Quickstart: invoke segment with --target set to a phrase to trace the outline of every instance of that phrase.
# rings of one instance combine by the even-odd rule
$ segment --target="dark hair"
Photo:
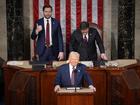
[[[45,8],[50,8],[52,12],[53,10],[53,9],[51,5],[48,4],[43,6],[43,10],[44,12]]]
[[[80,23],[80,30],[81,30],[89,28],[89,23],[84,21]]]

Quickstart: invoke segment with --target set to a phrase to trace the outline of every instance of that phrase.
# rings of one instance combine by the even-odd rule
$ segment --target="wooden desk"
[[[78,90],[77,89],[75,93],[75,90],[66,90],[64,87],[63,89],[59,89],[61,90],[57,92],[57,105],[94,105],[94,95],[93,90],[85,88]]]
[[[94,104],[97,105],[112,105],[116,103],[120,105],[133,105],[134,97],[132,90],[129,90],[125,82],[122,77],[122,72],[126,70],[133,69],[136,71],[139,76],[140,76],[140,66],[139,64],[135,64],[130,66],[117,68],[111,67],[113,68],[88,68],[87,70],[91,77],[94,82],[94,86],[95,86],[97,90],[94,96]],[[6,66],[8,65],[4,66],[4,72],[5,90],[5,105],[12,105],[11,102],[11,93],[10,93],[8,88],[12,78],[15,72],[18,71],[25,72],[36,78],[36,91],[37,105],[56,105],[57,103],[56,99],[58,98],[54,92],[54,82],[57,70],[57,68],[46,68],[46,70],[42,71],[32,71],[32,69],[30,68],[24,68],[13,66]],[[140,91],[138,91],[137,94],[138,94],[137,103],[140,104]]]
[[[33,94],[35,94],[34,98],[36,99],[35,105],[40,105],[40,92],[41,94],[40,89],[40,72],[38,71],[33,71],[30,69],[13,66],[5,66],[4,69],[4,83],[5,87],[4,85],[5,96],[4,101],[5,99],[5,105],[18,105],[18,103],[15,104],[12,100],[12,93],[9,88],[9,84],[10,84],[13,77],[16,72],[20,71],[24,73],[26,73],[30,75],[35,79],[35,84],[37,84],[33,87],[30,87],[30,89],[33,88],[35,89],[36,93]],[[23,96],[26,94],[23,92],[21,92],[21,95]],[[22,105],[26,105],[25,103],[21,103],[23,104],[19,104]],[[21,82],[19,81],[17,80],[17,82]]]

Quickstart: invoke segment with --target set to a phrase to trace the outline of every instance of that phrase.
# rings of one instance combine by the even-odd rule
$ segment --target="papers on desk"
[[[93,62],[91,61],[81,61],[79,62],[87,66],[88,67],[94,67]]]
[[[23,65],[24,62],[22,61],[9,61],[8,60],[7,65],[19,66]]]
[[[110,67],[124,67],[130,65],[138,63],[137,62],[137,60],[135,59],[119,59],[115,60],[109,61],[105,63],[105,66]]]
[[[20,67],[25,68],[32,68],[32,67],[29,63],[29,61],[8,61],[7,64],[8,65]]]

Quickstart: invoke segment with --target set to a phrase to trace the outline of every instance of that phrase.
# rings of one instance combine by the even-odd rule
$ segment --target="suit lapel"
[[[78,80],[79,82],[80,80],[81,75],[82,75],[80,66],[78,64],[76,70],[77,70],[76,79],[76,84]]]
[[[70,73],[69,68],[70,70],[69,65],[70,64],[67,64],[65,72],[65,77],[68,82],[68,84],[71,84]]]
[[[89,28],[88,37],[88,44],[92,39],[92,33]]]
[[[51,18],[51,22],[52,26],[51,25],[52,29],[52,35],[55,35],[53,34],[54,32],[55,27],[54,29],[55,26],[55,22],[53,18]]]
[[[42,26],[43,31],[45,31],[44,22],[44,18],[42,18],[40,23]]]
[[[83,36],[80,30],[79,29],[79,34],[78,38],[80,38],[81,43],[83,40]]]
[[[45,29],[44,22],[44,18],[42,18],[39,25],[43,26],[42,27],[44,40],[45,40]]]

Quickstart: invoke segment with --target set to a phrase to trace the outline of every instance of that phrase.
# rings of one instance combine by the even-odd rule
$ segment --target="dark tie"
[[[50,45],[50,41],[49,28],[49,20],[47,20],[46,29],[46,45],[49,46]]]
[[[87,36],[85,34],[83,38],[85,44],[87,44],[88,40],[87,41]]]
[[[76,71],[74,67],[72,68],[73,72],[72,70],[71,81],[71,85],[74,86],[75,86],[76,76]]]

